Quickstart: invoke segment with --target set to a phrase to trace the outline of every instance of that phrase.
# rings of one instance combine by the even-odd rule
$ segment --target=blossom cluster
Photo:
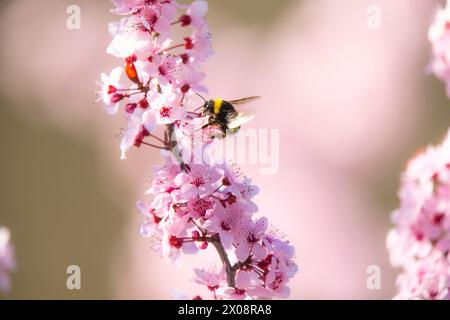
[[[428,33],[428,38],[432,46],[432,59],[429,65],[429,71],[436,75],[441,80],[445,82],[447,96],[450,96],[450,2],[447,1],[446,6],[438,11],[436,15],[433,23],[430,27]]]
[[[168,262],[180,265],[184,254],[192,254],[213,247],[218,253],[221,260],[221,267],[196,269],[193,281],[206,287],[214,299],[266,299],[289,296],[288,282],[298,270],[294,258],[294,248],[274,227],[269,225],[267,218],[254,216],[258,209],[252,198],[258,193],[258,188],[233,164],[223,159],[209,159],[206,149],[214,143],[219,127],[210,121],[209,116],[199,110],[206,101],[201,94],[208,94],[207,88],[202,84],[205,74],[200,70],[207,58],[213,54],[210,35],[205,16],[208,8],[207,1],[197,0],[188,5],[182,5],[173,0],[112,0],[116,7],[113,12],[122,16],[121,20],[109,26],[113,39],[106,52],[123,60],[123,65],[113,69],[110,75],[101,74],[99,97],[110,115],[117,114],[121,108],[127,122],[120,146],[122,160],[131,148],[139,148],[144,145],[160,149],[164,161],[162,165],[154,167],[152,184],[145,194],[152,195],[152,201],[138,201],[137,206],[143,217],[140,233],[144,236],[152,239],[154,249]],[[178,33],[188,33],[179,41],[174,41],[175,28],[179,28]],[[158,126],[163,127],[165,131],[164,137],[157,137]],[[187,298],[182,293],[175,298]],[[197,296],[193,299],[209,298]]]
[[[397,298],[402,299],[450,299],[450,150],[450,130],[444,141],[439,146],[431,147],[411,161],[403,174],[399,195],[401,203],[400,208],[393,212],[392,217],[395,227],[388,235],[387,244],[391,254],[391,261],[393,265],[403,267],[403,273],[396,279],[399,290]]]
[[[134,146],[138,148],[143,144],[149,144],[143,139],[155,137],[152,133],[158,125],[173,124],[187,118],[192,119],[200,116],[196,113],[187,110],[198,103],[197,94],[207,94],[207,88],[201,84],[206,75],[199,70],[207,58],[212,55],[210,34],[205,18],[207,7],[206,1],[195,1],[190,6],[181,5],[172,0],[112,0],[116,7],[113,12],[123,16],[121,20],[108,26],[113,39],[107,49],[107,53],[119,58],[123,59],[124,66],[114,68],[109,75],[102,73],[98,100],[103,102],[108,113],[112,115],[117,114],[121,106],[127,120],[127,125],[121,141],[121,157],[125,160],[127,151]],[[172,29],[176,25],[190,33],[175,44],[172,39]],[[184,10],[183,14],[177,14],[179,10]],[[128,85],[122,83],[127,79]]]
[[[10,238],[10,232],[7,228],[0,225],[0,293],[5,293],[9,291],[11,287],[11,281],[9,275],[11,272],[15,270],[15,265],[14,250],[11,243]]]
[[[267,218],[263,217],[256,219],[252,216],[257,210],[257,206],[251,201],[259,189],[233,165],[225,164],[184,164],[190,169],[184,172],[178,163],[174,162],[170,154],[165,156],[165,164],[154,168],[154,179],[148,193],[154,196],[152,203],[138,202],[138,207],[144,217],[144,222],[141,228],[141,234],[156,239],[155,249],[168,261],[179,263],[183,253],[193,253],[205,249],[210,245],[223,247],[222,256],[225,268],[218,272],[196,271],[196,281],[208,287],[216,296],[235,299],[250,297],[269,298],[276,297],[287,297],[289,290],[287,283],[297,271],[297,267],[293,260],[294,256],[294,248],[287,242],[282,240],[281,236],[273,227],[269,227]],[[224,275],[227,267],[229,275],[228,281]]]
[[[422,153],[410,161],[406,170],[403,174],[399,194],[401,207],[392,213],[392,218],[395,228],[390,231],[387,238],[387,246],[390,251],[391,263],[395,266],[404,268],[397,280],[398,293],[396,299],[450,299],[450,148],[450,130],[443,142],[437,146],[430,146]],[[450,4],[447,0],[446,6],[438,11],[434,21],[429,29],[428,37],[432,47],[432,59],[428,69],[446,84],[447,94],[450,98]]]

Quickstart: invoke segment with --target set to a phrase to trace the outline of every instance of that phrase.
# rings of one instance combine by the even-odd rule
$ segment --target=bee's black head
[[[212,100],[208,100],[210,101],[206,101],[203,107],[203,113],[206,114],[210,114],[208,115],[214,114],[214,101]]]

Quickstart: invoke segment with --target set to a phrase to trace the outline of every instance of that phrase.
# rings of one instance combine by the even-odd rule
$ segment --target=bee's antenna
[[[203,105],[197,108],[193,111],[194,113],[198,111],[199,110],[205,106]]]
[[[204,100],[205,103],[207,101],[203,96],[198,93],[195,94],[198,96],[203,100]]]
[[[198,93],[195,94],[200,97],[204,102],[206,105],[207,101],[203,96]],[[204,107],[204,105],[203,105],[199,107],[194,110],[193,112],[195,112]]]

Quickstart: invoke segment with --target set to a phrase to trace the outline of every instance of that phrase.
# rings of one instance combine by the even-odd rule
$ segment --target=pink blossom
[[[194,269],[195,277],[193,281],[199,284],[206,286],[210,291],[214,292],[220,287],[224,285],[226,279],[224,269],[220,267],[220,269],[214,266],[208,268],[198,269],[199,268]]]
[[[151,193],[154,194],[164,192],[171,193],[174,189],[178,189],[174,182],[175,177],[180,173],[181,169],[178,163],[176,163],[172,156],[170,152],[162,151],[161,154],[164,161],[163,165],[158,165],[153,167],[153,179],[151,188],[147,190],[147,194]]]
[[[180,189],[181,193],[187,198],[188,198],[200,195],[201,196],[213,192],[214,188],[213,184],[217,182],[220,177],[217,172],[207,165],[205,164],[191,164],[187,172],[180,172],[175,178],[175,182]]]
[[[190,64],[195,66],[203,63],[210,57],[215,53],[211,47],[211,38],[208,30],[205,26],[203,28],[193,33],[191,37],[185,39],[185,47],[186,51],[178,56],[182,64]]]
[[[140,210],[144,221],[141,225],[140,232],[143,237],[151,237],[158,233],[158,226],[162,219],[162,217],[160,217],[156,214],[156,210],[152,208],[145,203],[139,200],[136,204],[137,208]]]
[[[260,286],[254,289],[259,291],[258,295],[266,298],[277,297],[286,298],[290,293],[289,287],[287,286],[289,281],[298,271],[298,267],[294,260],[294,247],[287,242],[279,239],[273,242],[275,244],[272,250],[268,250],[268,255],[258,263],[258,266],[265,271],[263,291]]]
[[[152,56],[148,59],[151,59],[151,62],[147,63],[143,70],[149,74],[153,78],[157,79],[157,83],[161,85],[173,84],[176,80],[175,76],[175,72],[177,67],[176,58],[171,56],[165,57],[158,55]]]
[[[245,176],[237,165],[232,163],[230,164],[219,164],[217,171],[222,175],[221,182],[223,186],[223,191],[228,192],[236,196],[240,194],[245,190],[246,186]]]
[[[204,73],[196,71],[189,67],[184,67],[184,71],[183,75],[180,79],[178,85],[179,90],[183,94],[188,94],[196,93],[207,94],[208,92],[207,88],[200,83],[204,80],[206,75]]]
[[[155,32],[162,36],[163,34],[165,39],[170,31],[170,21],[164,16],[161,13],[156,7],[144,6],[139,12],[139,22],[135,22],[138,24],[141,23],[146,30],[150,32]]]
[[[9,275],[12,271],[14,271],[16,267],[14,254],[14,250],[11,243],[10,238],[10,232],[6,227],[0,226],[0,293],[6,293],[10,291],[11,287],[11,281]]]
[[[158,124],[169,124],[173,123],[178,120],[181,120],[184,116],[185,111],[178,102],[180,102],[180,98],[173,90],[172,86],[169,85],[162,88],[162,93],[153,93],[148,96],[148,101],[151,107],[155,112]]]
[[[223,300],[250,300],[251,298],[245,289],[240,289],[237,287],[223,287],[217,290],[217,296]]]
[[[148,7],[145,5],[150,5],[154,8],[158,10],[164,17],[168,19],[172,19],[175,15],[177,3],[173,0],[120,0],[111,0],[116,7],[116,8],[111,10],[111,12],[121,15],[128,15],[137,13],[140,9],[141,10]]]
[[[435,260],[431,258],[424,261],[415,263],[409,266],[407,270],[398,277],[397,284],[399,292],[393,299],[401,299],[440,300],[450,300],[450,266],[448,262],[440,259]]]
[[[132,32],[120,33],[116,34],[107,49],[106,52],[111,55],[124,59],[133,55],[137,55],[143,57],[151,53],[153,48],[151,39],[145,39],[145,33],[136,31],[138,32]]]
[[[255,221],[249,218],[241,219],[236,236],[238,244],[236,250],[236,255],[239,261],[243,262],[247,260],[251,254],[255,259],[263,259],[266,255],[266,249],[262,245],[261,241],[268,226],[267,218],[263,217]]]
[[[206,1],[202,0],[196,0],[190,5],[186,11],[186,13],[180,17],[180,21],[182,26],[189,26],[191,25],[196,28],[202,27],[205,23],[205,19],[204,18],[207,12],[208,8],[208,4]]]
[[[434,22],[429,28],[428,37],[432,47],[432,59],[429,66],[429,70],[433,73],[446,84],[447,95],[450,97],[450,46],[450,3],[447,1],[445,8],[440,9],[437,13]]]
[[[192,120],[186,118],[191,115],[188,113],[184,119],[176,123],[174,130],[175,132],[174,137],[177,142],[177,145],[184,151],[183,157],[185,157],[187,162],[207,162],[212,163],[206,152],[207,147],[211,145],[214,141],[212,133],[216,131],[212,126],[207,126],[209,120],[205,117],[200,117]]]
[[[172,263],[178,267],[181,267],[182,263],[182,257],[181,251],[183,247],[183,241],[179,238],[177,236],[171,235],[167,233],[163,233],[163,237],[161,240],[161,254],[167,263]]]
[[[111,115],[116,114],[118,110],[120,101],[124,98],[124,94],[117,90],[122,88],[119,82],[121,77],[123,73],[123,68],[117,67],[112,70],[109,76],[103,73],[101,75],[101,82],[98,83],[102,90],[96,93],[99,95],[98,101],[103,101],[106,111]]]
[[[116,8],[111,10],[111,12],[118,14],[130,14],[135,12],[145,4],[145,0],[111,0],[116,7]]]
[[[269,299],[274,296],[270,293],[270,290],[261,285],[256,285],[255,287],[255,282],[259,282],[255,277],[256,274],[245,270],[239,270],[236,279],[236,283],[234,287],[222,287],[217,291],[217,295],[221,298],[225,300],[249,300],[257,298],[258,299]]]
[[[206,198],[201,198],[197,196],[197,197],[190,198],[187,203],[187,208],[190,215],[194,218],[202,218],[208,215],[208,211],[209,213],[213,209],[214,201],[210,199]]]
[[[224,207],[220,202],[216,203],[214,212],[205,224],[205,228],[210,231],[218,234],[222,243],[226,248],[230,248],[233,242],[234,238],[234,232],[238,225],[244,214],[242,210],[235,204],[226,207]]]
[[[393,212],[392,217],[395,228],[388,233],[387,244],[391,254],[391,261],[393,265],[403,267],[404,273],[400,275],[398,281],[400,293],[398,297],[442,298],[448,296],[444,294],[424,294],[423,290],[435,290],[437,285],[445,282],[449,275],[448,263],[450,225],[450,132],[439,146],[431,146],[411,161],[402,176],[401,186],[399,194],[401,207]],[[430,274],[429,278],[420,276]],[[435,265],[441,265],[438,269],[434,268]],[[420,295],[416,293],[421,290]]]
[[[155,125],[156,121],[155,116],[152,110],[148,110],[142,114],[142,117],[140,117],[133,115],[129,118],[128,123],[128,127],[123,135],[120,147],[121,151],[121,159],[126,159],[126,154],[129,149],[134,146],[139,148],[144,141],[144,138],[148,136],[155,129]]]

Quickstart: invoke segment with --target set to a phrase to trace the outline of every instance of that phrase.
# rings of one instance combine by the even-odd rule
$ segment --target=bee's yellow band
[[[215,114],[218,114],[220,110],[223,100],[221,99],[214,99],[214,103],[213,108],[215,109],[213,109]]]

